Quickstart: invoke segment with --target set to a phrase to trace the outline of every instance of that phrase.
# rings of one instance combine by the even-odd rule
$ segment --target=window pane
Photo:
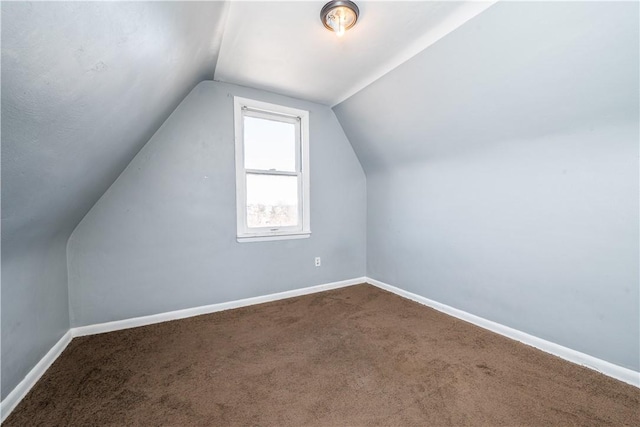
[[[291,123],[287,123],[246,116],[244,118],[244,144],[245,168],[250,169],[270,170],[273,169],[280,171],[296,171],[296,154],[295,125]]]
[[[298,177],[292,176],[247,174],[247,226],[251,228],[262,227],[298,226]]]

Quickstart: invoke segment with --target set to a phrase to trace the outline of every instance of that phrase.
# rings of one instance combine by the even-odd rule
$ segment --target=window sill
[[[285,240],[300,239],[309,238],[312,232],[301,232],[299,233],[280,234],[266,235],[268,234],[260,235],[253,235],[237,236],[237,240],[239,243],[256,242],[268,241]]]

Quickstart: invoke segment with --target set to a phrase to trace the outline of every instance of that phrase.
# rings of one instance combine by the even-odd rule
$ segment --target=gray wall
[[[64,333],[69,327],[66,248],[67,239],[77,224],[189,91],[202,79],[212,77],[219,46],[224,5],[220,2],[51,2],[3,2],[1,6],[2,22],[2,130],[2,287],[1,291],[2,379],[1,397],[5,397]]]
[[[367,259],[369,276],[460,309],[635,370],[639,370],[639,329],[638,170],[639,28],[637,3],[499,3],[334,109],[367,173],[368,207]]]
[[[1,332],[2,396],[3,400],[11,391],[69,329],[66,250],[67,236],[60,234],[36,239],[2,240],[2,301],[1,312],[2,334]]]
[[[75,229],[68,243],[69,284],[72,326],[77,326],[122,319],[278,292],[323,283],[365,276],[366,194],[365,175],[333,112],[327,107],[242,87],[215,82],[203,82],[198,85],[173,113]],[[233,95],[310,110],[311,200],[311,237],[307,239],[238,244],[236,237],[235,182],[233,120]],[[322,267],[314,267],[314,256],[322,256]]]

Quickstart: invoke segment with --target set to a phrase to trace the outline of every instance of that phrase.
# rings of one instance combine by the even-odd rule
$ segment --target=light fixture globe
[[[345,31],[351,28],[356,24],[359,14],[359,9],[354,2],[347,0],[334,0],[325,4],[322,9],[320,15],[321,20],[324,26],[331,31],[334,31],[339,37],[343,35]]]

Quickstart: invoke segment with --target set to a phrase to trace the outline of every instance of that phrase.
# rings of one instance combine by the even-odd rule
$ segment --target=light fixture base
[[[320,13],[320,18],[325,28],[329,29],[328,30],[337,32],[336,28],[331,26],[329,22],[330,20],[329,18],[332,13],[339,8],[345,8],[351,11],[353,15],[351,19],[346,24],[343,29],[343,32],[351,28],[356,24],[359,14],[359,9],[357,5],[352,1],[346,0],[332,0],[325,4],[322,9]]]

